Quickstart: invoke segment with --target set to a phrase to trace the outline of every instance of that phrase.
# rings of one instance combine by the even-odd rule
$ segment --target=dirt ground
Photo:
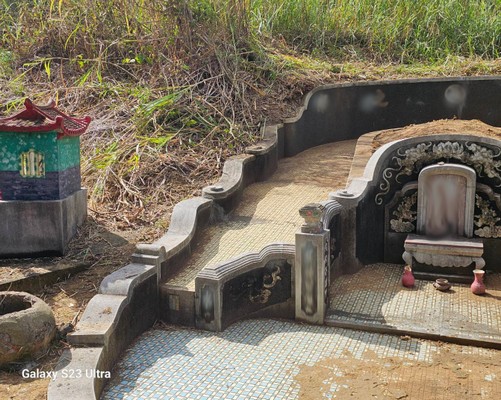
[[[501,139],[501,128],[491,126],[478,120],[438,120],[432,122],[416,125],[411,125],[404,127],[381,131],[374,136],[373,145],[374,150],[383,145],[392,141],[413,137],[452,133],[457,133],[471,134]]]
[[[419,400],[438,399],[450,400],[467,399],[489,399],[496,400],[501,398],[501,388],[496,378],[501,374],[501,358],[497,352],[488,356],[464,352],[457,346],[438,342],[439,354],[432,362],[422,362],[397,358],[381,358],[371,351],[366,351],[360,360],[347,351],[339,358],[327,358],[312,366],[302,366],[299,373],[295,378],[300,386],[300,400],[316,400],[321,398],[328,392],[334,382],[337,386],[336,399],[397,399]],[[409,340],[407,336],[401,340]]]

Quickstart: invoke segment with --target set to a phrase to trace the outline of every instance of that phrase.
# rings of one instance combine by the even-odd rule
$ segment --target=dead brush
[[[28,31],[21,36],[12,31],[7,39],[18,55],[17,62],[24,70],[20,85],[26,85],[36,92],[35,98],[46,100],[50,97],[56,98],[68,112],[91,115],[94,120],[90,130],[82,139],[82,166],[83,182],[90,190],[90,206],[98,220],[107,221],[120,229],[149,225],[181,199],[198,194],[201,187],[216,179],[226,158],[242,150],[256,138],[254,110],[247,98],[255,92],[253,87],[259,86],[254,76],[242,67],[240,51],[228,39],[226,32],[194,31],[190,13],[184,2],[165,3],[122,0],[117,2],[89,1],[64,3],[50,2],[45,8],[41,5],[28,12],[28,2],[21,2],[16,12],[17,18],[32,29],[41,40],[28,42]]]

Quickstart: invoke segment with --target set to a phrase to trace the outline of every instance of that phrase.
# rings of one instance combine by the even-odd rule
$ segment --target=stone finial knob
[[[336,194],[343,197],[353,197],[354,195],[354,194],[347,190],[339,190],[341,191],[337,191]]]
[[[208,188],[213,192],[222,192],[224,190],[223,186],[219,185],[213,185]]]
[[[311,203],[306,205],[299,210],[299,213],[305,221],[301,228],[301,232],[306,233],[323,233],[323,225],[321,221],[325,207],[320,204],[316,203]]]

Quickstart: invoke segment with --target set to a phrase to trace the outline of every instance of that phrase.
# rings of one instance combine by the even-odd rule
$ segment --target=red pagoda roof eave
[[[66,136],[80,136],[86,131],[91,121],[91,117],[79,118],[70,117],[55,108],[55,103],[51,102],[46,106],[37,106],[28,99],[26,99],[25,104],[26,109],[13,116],[6,118],[0,118],[0,132],[31,132],[35,133],[56,131],[59,139]],[[19,120],[19,125],[14,122]],[[26,122],[32,122],[32,124],[26,124]]]
[[[0,123],[0,133],[11,132],[20,132],[31,133],[50,132],[59,131],[59,128],[55,124],[29,127],[13,126],[5,126]]]

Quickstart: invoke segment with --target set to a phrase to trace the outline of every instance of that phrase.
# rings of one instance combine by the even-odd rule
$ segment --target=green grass
[[[419,60],[435,61],[444,60],[451,56],[499,58],[501,43],[501,0],[493,0],[333,0],[201,0],[190,2],[192,15],[197,22],[209,21],[211,25],[228,30],[236,44],[247,42],[261,43],[264,38],[285,39],[288,45],[297,50],[343,58],[358,59],[395,60],[407,62]]]
[[[393,60],[443,60],[450,56],[479,56],[489,58],[495,58],[499,56],[501,44],[501,0],[423,0],[417,1],[407,0],[256,0],[240,2],[245,11],[240,10],[239,15],[247,20],[240,24],[246,26],[250,35],[256,38],[262,35],[285,38],[288,44],[300,50],[324,53],[333,56],[349,56]],[[231,20],[226,14],[234,8],[235,1],[221,0],[205,0],[205,9],[211,6],[216,11],[208,14],[215,18]]]
[[[0,23],[2,27],[2,42],[20,54],[36,49],[39,57],[59,57],[71,59],[80,71],[98,76],[102,70],[112,66],[126,74],[141,65],[163,62],[187,40],[194,39],[185,35],[198,28],[223,31],[236,46],[260,45],[268,38],[283,39],[296,50],[320,53],[338,57],[396,60],[442,60],[452,56],[497,58],[501,47],[501,0],[495,0],[268,0],[173,0],[169,1],[121,0],[108,1],[100,0],[1,0]]]

